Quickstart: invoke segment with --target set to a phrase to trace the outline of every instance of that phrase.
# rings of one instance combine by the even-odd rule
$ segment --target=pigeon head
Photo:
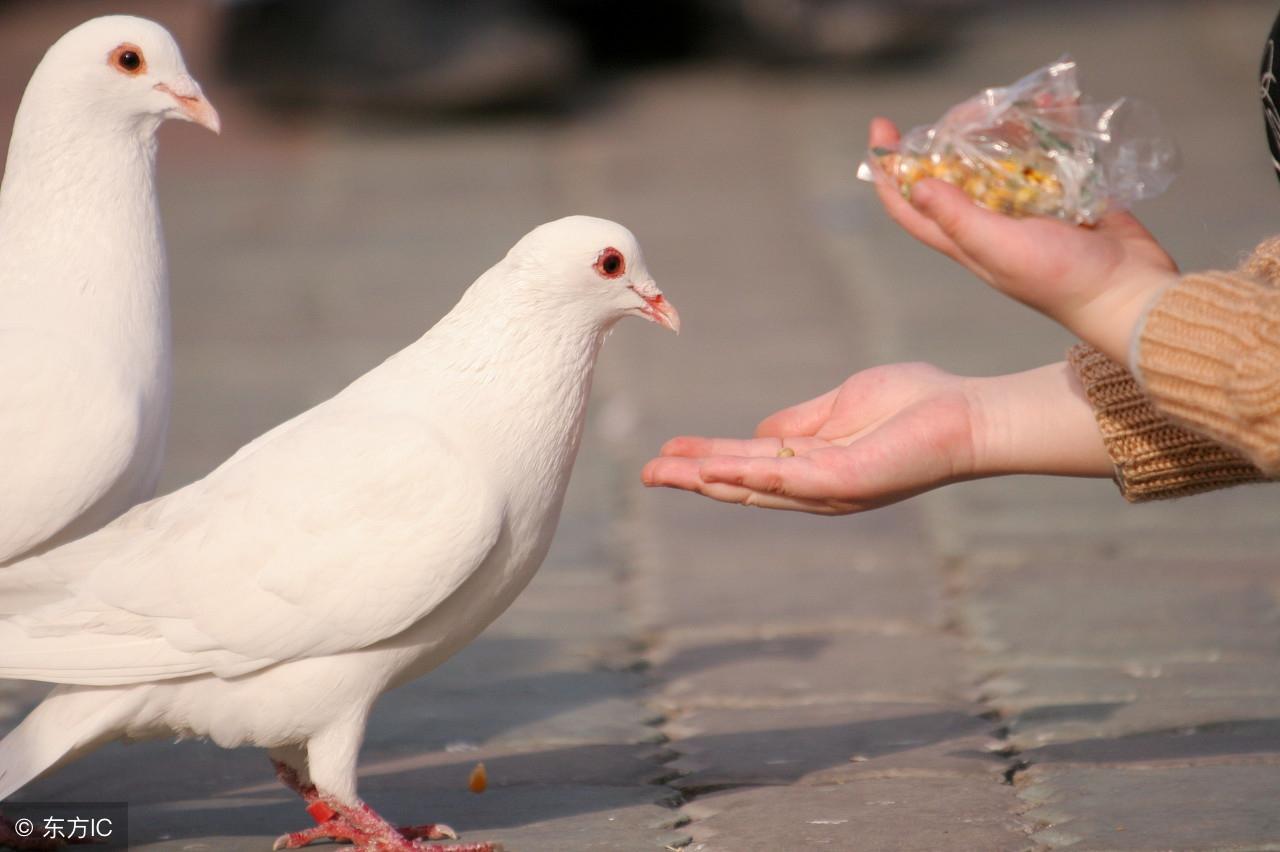
[[[626,316],[642,317],[678,333],[680,328],[679,313],[665,298],[648,271],[637,240],[629,230],[616,222],[588,216],[570,216],[539,226],[519,241],[508,254],[508,262],[521,271],[526,286],[546,302],[573,305],[576,309],[589,311],[602,325],[609,325]]]
[[[64,117],[76,114],[91,123],[152,134],[165,119],[174,118],[198,123],[216,133],[220,132],[220,117],[187,70],[178,45],[166,29],[152,21],[132,16],[109,16],[92,19],[69,31],[49,49],[32,78],[32,87],[47,93]]]

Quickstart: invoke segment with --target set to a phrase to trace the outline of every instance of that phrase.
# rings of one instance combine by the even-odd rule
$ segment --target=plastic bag
[[[1128,208],[1133,202],[1161,194],[1175,178],[1179,162],[1178,149],[1153,110],[1140,102],[1123,98],[1108,104],[1096,104],[1082,97],[1077,82],[1075,61],[1066,56],[1007,87],[989,89],[949,110],[936,124],[909,130],[895,149],[872,149],[857,174],[863,180],[891,179],[907,197],[914,182],[927,177],[940,178],[961,188],[983,207],[1012,216],[1050,216],[1089,225],[1109,210]]]

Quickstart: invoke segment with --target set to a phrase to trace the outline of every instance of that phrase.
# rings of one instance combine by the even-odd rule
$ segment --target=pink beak
[[[189,77],[183,77],[172,85],[161,83],[155,86],[156,90],[163,92],[174,98],[182,114],[186,119],[203,126],[216,134],[220,134],[221,126],[220,118],[216,110],[204,96],[198,84]]]
[[[645,296],[646,306],[643,313],[648,319],[665,327],[678,335],[681,327],[681,323],[678,310],[659,293],[653,296]]]

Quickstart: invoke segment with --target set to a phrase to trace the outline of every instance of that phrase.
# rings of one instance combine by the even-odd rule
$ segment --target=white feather
[[[170,397],[170,336],[167,274],[154,181],[155,130],[172,111],[174,99],[153,89],[156,81],[188,79],[178,47],[164,28],[143,19],[117,16],[95,19],[71,31],[51,47],[31,77],[15,120],[0,196],[0,484],[0,565],[34,549],[46,548],[96,529],[154,492],[165,442]],[[109,54],[124,42],[144,52],[148,70],[135,78],[109,66]]]
[[[0,676],[48,681],[137,698],[126,719],[108,714],[73,737],[45,736],[70,748],[112,736],[140,737],[173,732],[209,737],[223,745],[306,746],[312,780],[327,794],[350,800],[355,796],[354,762],[369,709],[382,692],[439,664],[489,625],[528,583],[550,546],[579,442],[595,359],[607,330],[625,314],[644,314],[657,293],[632,235],[618,224],[574,216],[536,229],[470,288],[454,310],[421,339],[326,402],[257,439],[203,480],[133,510],[98,533],[0,571],[0,621]],[[42,768],[4,766],[5,756],[38,753],[44,766],[56,748],[29,749],[9,740],[38,736],[39,709],[0,746],[0,768],[24,779]],[[607,246],[628,257],[628,274],[612,280],[599,275],[592,264]]]

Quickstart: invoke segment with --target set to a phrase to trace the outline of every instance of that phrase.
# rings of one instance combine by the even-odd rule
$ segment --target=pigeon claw
[[[423,841],[446,840],[457,840],[457,834],[447,826],[436,824],[429,824],[398,829],[399,838],[391,843],[368,835],[350,826],[335,821],[312,828],[280,836],[273,844],[273,850],[300,849],[313,843],[335,841],[352,843],[355,849],[375,852],[505,852],[502,845],[487,842],[443,845]]]
[[[458,840],[458,834],[450,826],[440,823],[430,823],[398,828],[389,824],[366,804],[358,803],[354,806],[320,794],[314,785],[303,782],[297,771],[285,763],[273,761],[278,779],[301,796],[306,804],[308,813],[317,823],[314,827],[279,836],[273,843],[273,850],[300,849],[313,843],[334,841],[350,843],[357,852],[503,852],[502,845],[490,843],[469,843],[444,846],[430,841]]]
[[[410,840],[416,840],[423,839],[432,841],[441,840],[457,840],[459,836],[456,831],[446,824],[428,823],[422,825],[401,827],[397,829],[403,838]]]

